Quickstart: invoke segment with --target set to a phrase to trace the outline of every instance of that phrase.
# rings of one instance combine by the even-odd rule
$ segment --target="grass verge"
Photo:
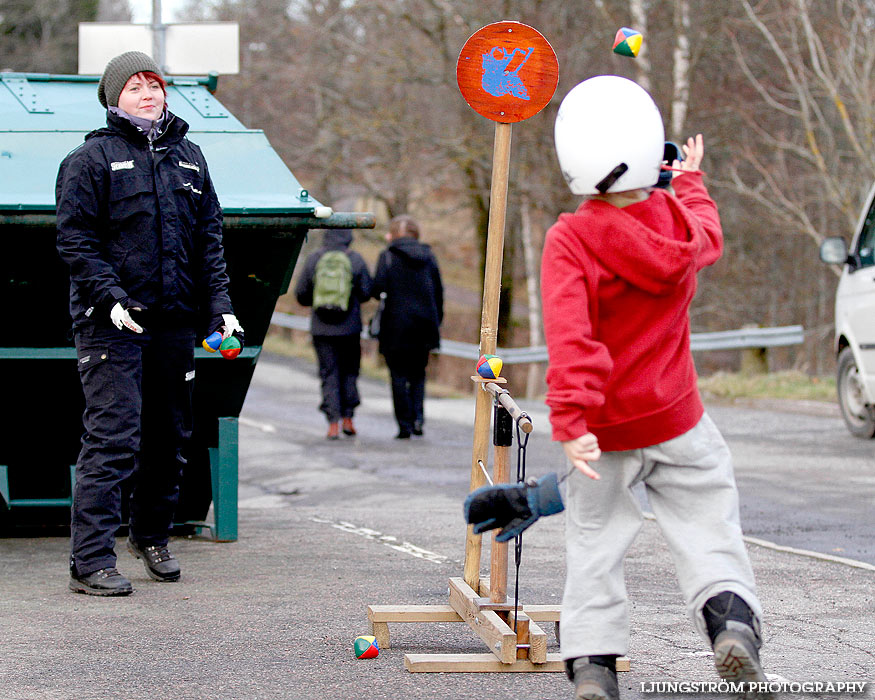
[[[699,378],[699,388],[704,397],[720,399],[758,398],[836,402],[836,388],[834,378],[812,377],[799,371],[782,371],[760,375],[749,375],[738,373],[719,372],[709,376]]]

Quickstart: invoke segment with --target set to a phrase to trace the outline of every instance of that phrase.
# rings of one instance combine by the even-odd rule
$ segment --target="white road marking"
[[[749,543],[778,551],[785,552],[831,562],[838,563],[853,567],[871,571],[875,571],[875,566],[866,562],[817,552],[780,545],[753,537],[745,536],[744,540]]]
[[[357,526],[345,521],[335,521],[314,517],[310,520],[322,524],[328,524],[337,529],[375,541],[397,551],[434,563],[441,564],[450,561],[448,557],[427,550],[408,542],[399,540],[394,536],[382,534],[378,531],[369,528]]]
[[[814,551],[779,545],[769,541],[749,536],[743,536],[743,540],[748,543],[777,551],[784,552],[845,565],[871,571],[875,571],[875,565],[865,562],[853,559],[826,554]],[[652,512],[645,512],[644,517],[649,520],[657,520]]]

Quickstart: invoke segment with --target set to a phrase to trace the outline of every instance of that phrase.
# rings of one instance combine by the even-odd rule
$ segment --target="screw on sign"
[[[558,83],[558,61],[551,45],[536,29],[518,22],[504,21],[485,26],[471,36],[461,50],[457,65],[457,81],[464,99],[478,114],[496,122],[511,123],[522,121],[539,112],[552,98]]]

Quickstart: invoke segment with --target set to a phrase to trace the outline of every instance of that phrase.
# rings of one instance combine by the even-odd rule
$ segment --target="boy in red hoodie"
[[[567,575],[561,618],[561,651],[578,700],[607,700],[619,698],[615,660],[628,652],[629,626],[622,560],[642,524],[642,512],[630,488],[643,481],[652,510],[669,545],[690,618],[713,647],[715,666],[724,680],[766,681],[759,659],[761,610],[739,523],[738,500],[730,454],[722,436],[702,408],[690,346],[689,306],[695,294],[698,270],[717,261],[722,251],[722,232],[717,210],[704,185],[699,167],[704,150],[701,134],[688,140],[670,192],[656,187],[664,150],[664,131],[657,106],[639,85],[618,76],[597,76],[576,86],[563,101],[556,119],[555,139],[560,165],[573,193],[587,196],[574,214],[562,214],[546,236],[542,265],[543,312],[549,357],[547,400],[554,439],[561,442],[573,467],[566,496]]]

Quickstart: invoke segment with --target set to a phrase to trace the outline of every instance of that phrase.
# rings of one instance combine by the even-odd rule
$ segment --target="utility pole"
[[[163,73],[166,73],[166,26],[162,20],[162,5],[161,0],[152,0],[152,48],[153,58],[161,69]]]

